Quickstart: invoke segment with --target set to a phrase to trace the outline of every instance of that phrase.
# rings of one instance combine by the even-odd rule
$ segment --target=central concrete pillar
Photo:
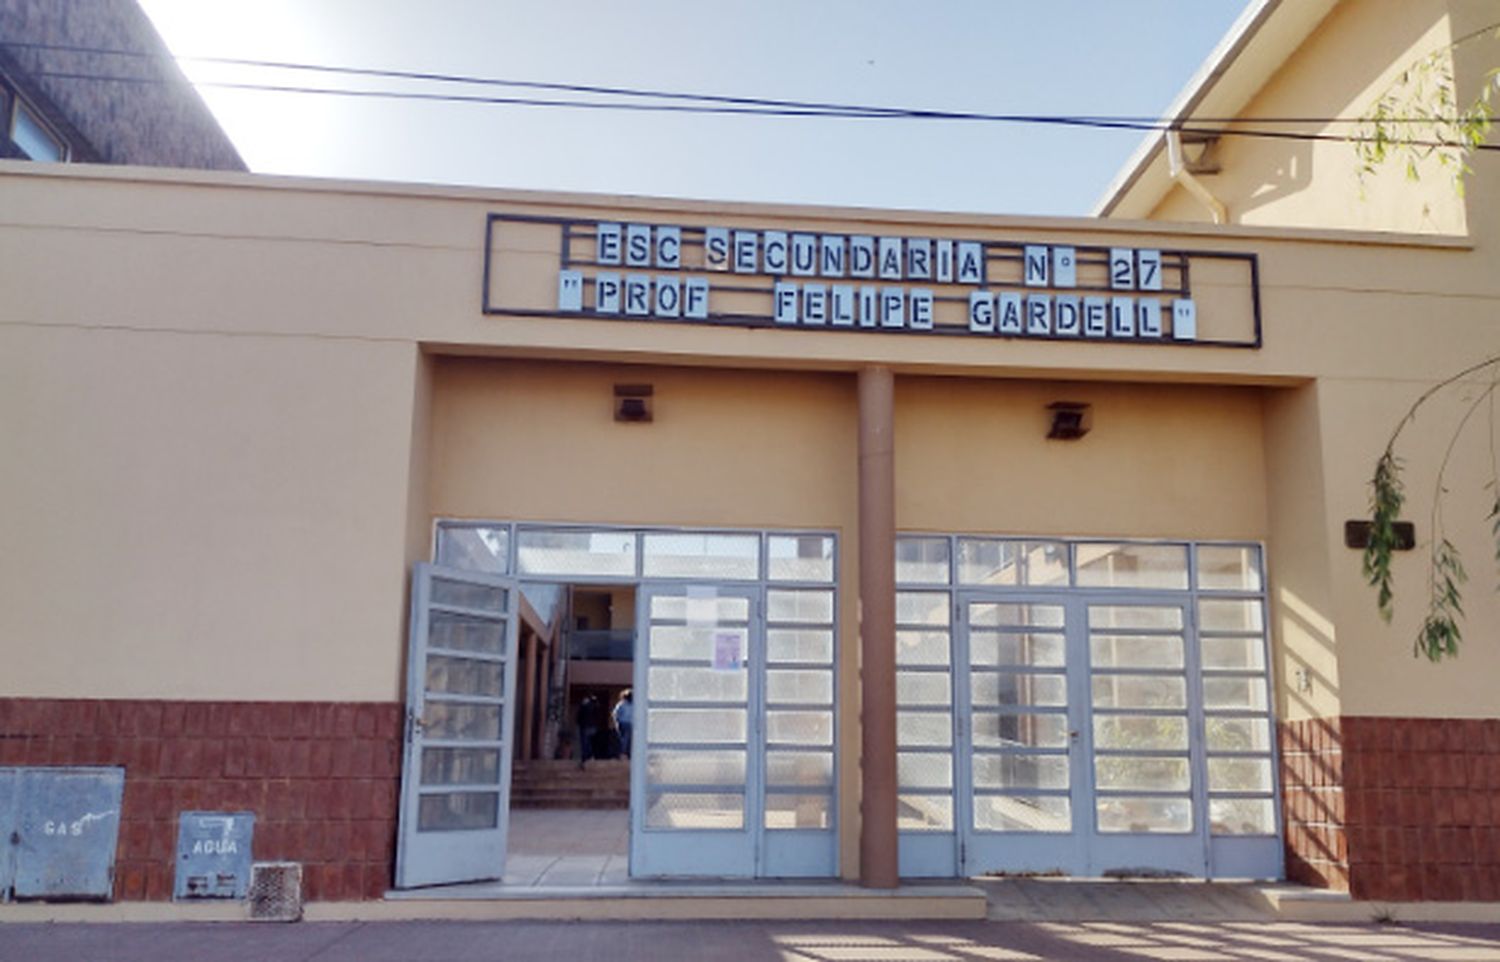
[[[874,888],[895,888],[898,884],[896,729],[894,510],[894,377],[887,367],[862,368],[858,376],[859,416],[859,557],[861,668],[861,799],[860,884]]]

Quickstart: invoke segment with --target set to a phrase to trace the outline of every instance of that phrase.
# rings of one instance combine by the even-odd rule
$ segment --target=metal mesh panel
[[[302,882],[302,867],[300,863],[282,862],[253,864],[248,898],[249,916],[252,920],[271,921],[297,921],[301,919],[303,910],[301,886]]]

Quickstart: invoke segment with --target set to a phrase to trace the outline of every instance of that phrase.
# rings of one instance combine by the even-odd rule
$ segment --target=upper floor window
[[[59,137],[52,133],[40,118],[18,97],[13,100],[13,108],[10,139],[30,160],[60,162],[66,160],[68,155],[67,146]]]

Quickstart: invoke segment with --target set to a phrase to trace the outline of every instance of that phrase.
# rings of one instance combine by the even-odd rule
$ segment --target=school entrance
[[[598,687],[601,667],[575,655],[623,646],[633,692],[633,723],[612,728],[629,739],[606,753],[629,756],[628,875],[637,878],[805,878],[837,875],[837,642],[836,541],[831,533],[598,528],[508,524],[443,523],[437,531],[436,564],[419,564],[414,574],[408,677],[408,723],[396,881],[400,888],[507,877],[515,744],[550,746],[555,762],[574,758],[583,773],[606,720],[573,722],[570,672]],[[517,656],[521,615],[605,584],[615,598],[630,597],[631,625],[599,634],[582,621],[559,632],[561,648],[544,671]],[[541,736],[519,732],[518,719],[541,719]],[[541,704],[553,706],[542,717],[526,707]]]

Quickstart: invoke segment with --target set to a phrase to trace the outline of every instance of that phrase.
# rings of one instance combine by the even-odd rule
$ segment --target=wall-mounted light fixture
[[[615,384],[614,389],[614,420],[618,422],[635,423],[650,423],[653,419],[652,403],[653,386],[649,384]]]
[[[1081,402],[1059,401],[1048,404],[1048,409],[1051,413],[1051,420],[1047,439],[1076,440],[1087,434],[1091,428],[1091,405]]]

